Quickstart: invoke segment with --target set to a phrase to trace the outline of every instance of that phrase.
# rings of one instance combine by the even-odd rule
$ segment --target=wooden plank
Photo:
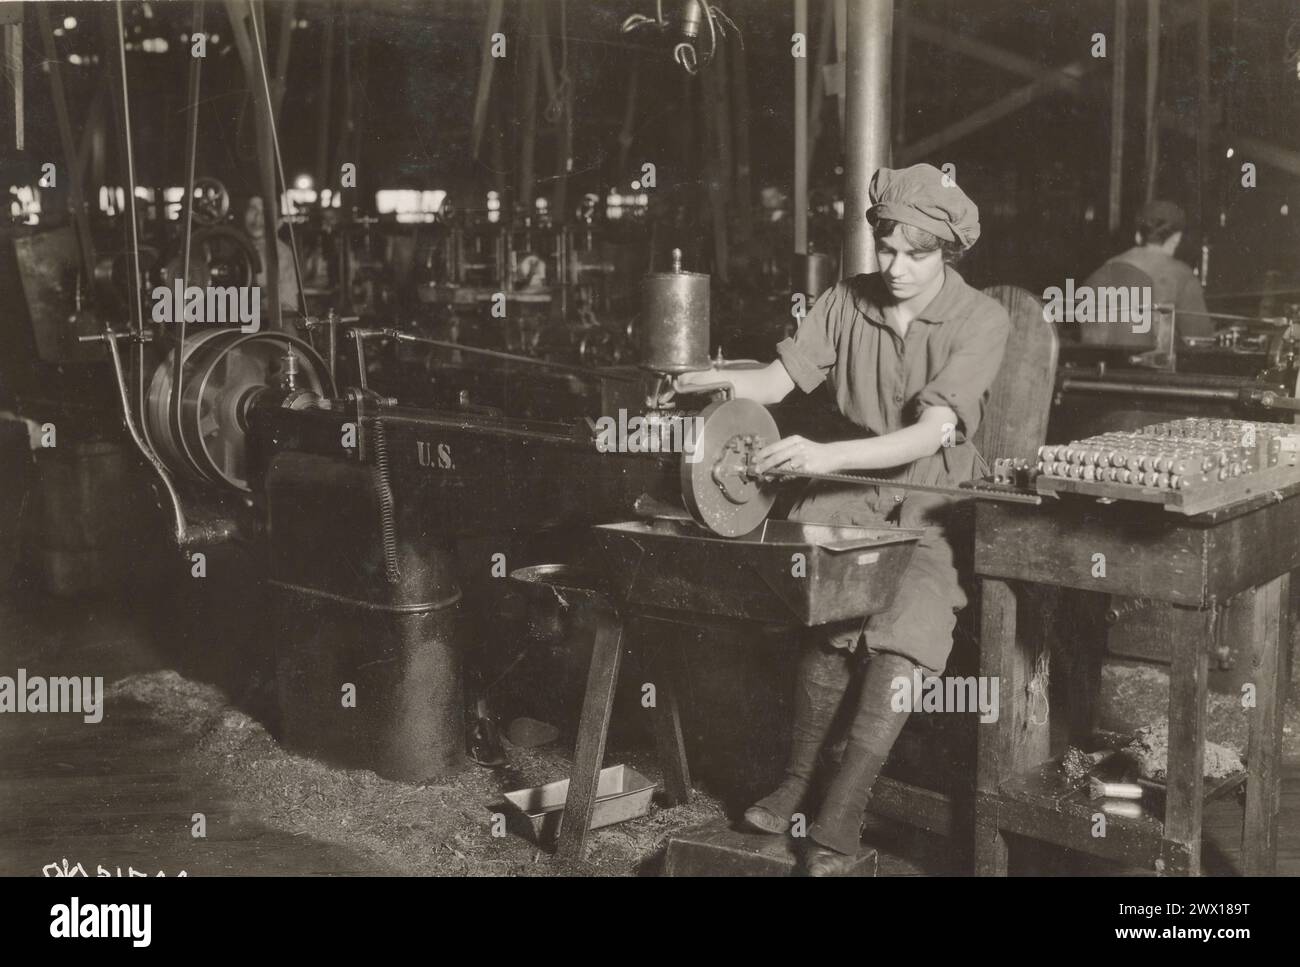
[[[1203,809],[1205,732],[1209,653],[1215,646],[1216,627],[1213,612],[1173,607],[1170,611],[1171,621],[1166,625],[1171,655],[1166,806],[1164,829],[1165,838],[1183,848],[1175,855],[1179,864],[1186,860],[1186,869],[1163,869],[1159,872],[1200,875],[1201,823]]]
[[[618,616],[604,609],[595,609],[596,630],[583,707],[580,719],[570,784],[559,838],[558,855],[570,859],[581,860],[594,809],[597,784],[603,761],[622,653],[623,625]]]
[[[946,837],[952,837],[955,826],[955,808],[951,797],[935,791],[881,776],[874,785],[868,807],[872,814],[901,822]]]
[[[1290,642],[1289,575],[1283,575],[1251,594],[1249,640],[1242,643],[1250,656],[1250,670],[1255,690],[1255,708],[1251,711],[1248,737],[1246,802],[1242,839],[1243,867],[1247,875],[1277,875],[1278,815],[1280,804],[1280,757],[1284,705],[1287,683],[1287,650]]]
[[[1106,816],[1105,836],[1094,836],[1095,815],[1101,808],[1079,803],[1047,804],[1023,800],[1005,792],[1000,796],[980,795],[977,799],[977,813],[996,811],[1001,835],[1008,833],[1058,845],[1069,849],[1152,870],[1156,860],[1169,853],[1145,826],[1118,816]],[[978,867],[977,874],[990,875]]]
[[[653,712],[654,731],[659,760],[664,773],[664,790],[668,806],[689,803],[691,796],[691,784],[684,737],[681,722],[678,691],[683,666],[681,660],[680,645],[673,637],[663,636],[653,643],[642,636],[639,642],[649,681],[655,684],[656,703]]]
[[[1001,678],[1005,673],[1021,671],[1017,645],[1017,595],[1010,585],[1003,581],[986,579],[981,582],[980,674],[986,678],[999,677],[1001,712],[997,722],[980,728],[977,737],[976,801],[975,816],[975,870],[978,875],[1007,876],[1009,859],[1008,844],[1001,830],[997,796],[1003,777],[1012,773],[1017,715],[1023,715],[1024,698],[1010,678]]]
[[[980,502],[976,508],[975,571],[982,576],[1021,580],[1193,606],[1205,604],[1206,533],[1198,527],[1184,527],[1171,515],[1153,515],[1147,509],[1111,506],[1103,508],[1065,502],[1051,507],[1037,508]]]
[[[1207,557],[1207,584],[1213,597],[1222,602],[1232,595],[1264,585],[1281,574],[1290,572],[1300,566],[1300,500],[1289,498],[1233,518],[1209,531],[1209,549]]]

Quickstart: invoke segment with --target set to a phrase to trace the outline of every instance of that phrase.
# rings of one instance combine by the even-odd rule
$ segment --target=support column
[[[843,277],[874,271],[877,267],[873,241],[865,218],[870,180],[877,169],[889,163],[890,157],[890,55],[893,20],[893,0],[859,0],[848,5],[847,16],[846,114],[845,131],[846,156]]]

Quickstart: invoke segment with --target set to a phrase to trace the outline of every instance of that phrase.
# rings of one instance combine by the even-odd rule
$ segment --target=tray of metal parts
[[[1300,483],[1300,467],[1278,466],[1219,481],[1211,482],[1186,490],[1174,490],[1128,484],[1070,479],[1041,475],[1035,481],[1039,494],[1076,494],[1105,499],[1145,502],[1161,505],[1166,511],[1186,515],[1196,515]]]
[[[1134,431],[1107,432],[1063,445],[1047,444],[1038,451],[1036,487],[1040,493],[1074,493],[1100,498],[1156,503],[1173,512],[1191,516],[1300,483],[1300,429],[1291,424],[1212,418],[1184,418],[1146,426]]]
[[[553,842],[559,835],[567,800],[570,779],[564,779],[542,785],[506,793],[504,802],[508,825],[540,844]],[[602,769],[599,776],[590,830],[600,828],[646,815],[656,784],[628,766],[617,765]]]
[[[806,626],[858,618],[888,609],[923,530],[888,527],[833,526],[769,519],[749,534],[735,538],[722,538],[692,521],[659,518],[651,520],[598,525],[593,529],[601,549],[608,587],[620,605]]]

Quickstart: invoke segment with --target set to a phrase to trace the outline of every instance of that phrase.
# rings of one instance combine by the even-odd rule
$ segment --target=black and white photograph
[[[1076,916],[1099,940],[1134,936],[1221,945],[1251,938],[1245,879],[1300,876],[1300,6],[1283,0],[11,0],[0,7],[0,877],[48,880],[34,936],[150,946],[149,907],[109,907],[104,880],[225,878],[332,878],[342,891],[379,878],[898,878],[947,880],[955,898],[1051,878],[1092,896]],[[1167,880],[1216,880],[1205,905],[1183,903]],[[891,891],[864,883],[856,902]]]

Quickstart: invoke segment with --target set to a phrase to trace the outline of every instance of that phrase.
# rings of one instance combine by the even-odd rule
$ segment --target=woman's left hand
[[[796,435],[787,437],[758,451],[756,457],[756,469],[760,474],[775,470],[817,474],[838,472],[841,468],[837,452],[832,444],[817,443]]]

